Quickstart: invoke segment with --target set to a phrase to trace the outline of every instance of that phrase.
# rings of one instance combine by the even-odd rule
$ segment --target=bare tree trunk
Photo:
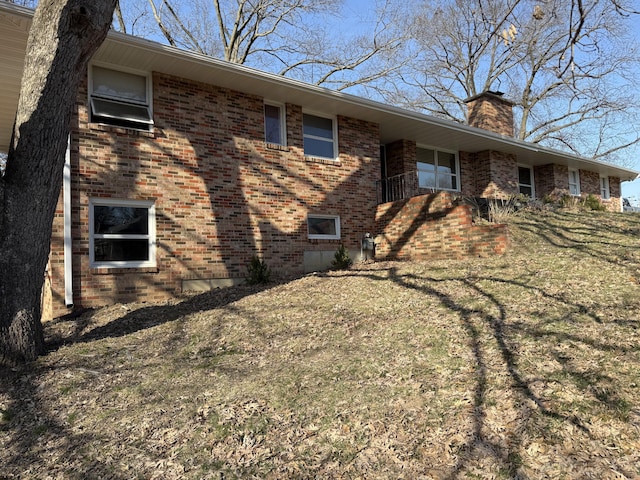
[[[43,351],[44,345],[41,322],[40,298],[50,244],[53,217],[61,186],[65,152],[71,117],[79,83],[85,75],[88,61],[104,39],[111,23],[116,0],[52,0],[40,3],[35,13],[29,37],[16,121],[4,176],[0,180],[0,365],[13,365],[34,359]]]

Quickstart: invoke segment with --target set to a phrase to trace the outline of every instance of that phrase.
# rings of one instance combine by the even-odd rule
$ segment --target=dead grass
[[[582,214],[541,212],[515,215],[511,218],[512,250],[504,257],[457,262],[369,263],[341,272],[311,275],[283,284],[222,290],[163,305],[136,304],[111,306],[45,326],[54,350],[29,367],[0,373],[0,478],[162,478],[275,478],[402,478],[607,479],[640,478],[640,270],[640,216],[602,213]]]

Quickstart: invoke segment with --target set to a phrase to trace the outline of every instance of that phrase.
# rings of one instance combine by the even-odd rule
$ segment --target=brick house
[[[52,316],[62,315],[74,306],[93,306],[137,300],[158,301],[185,291],[204,290],[243,281],[252,256],[262,257],[276,275],[295,275],[328,267],[338,246],[344,244],[356,260],[362,253],[362,236],[371,231],[379,245],[377,256],[384,258],[452,258],[499,253],[506,249],[507,236],[504,226],[472,226],[470,209],[455,202],[457,196],[501,198],[520,193],[534,197],[565,192],[575,195],[595,194],[612,210],[621,210],[620,182],[636,178],[637,172],[513,139],[512,104],[493,91],[468,99],[470,127],[183,51],[138,38],[112,32],[92,60],[76,102],[66,162],[64,183],[54,221],[48,278],[51,293],[44,308]],[[14,115],[32,10],[0,2],[0,64],[0,151],[7,151]]]

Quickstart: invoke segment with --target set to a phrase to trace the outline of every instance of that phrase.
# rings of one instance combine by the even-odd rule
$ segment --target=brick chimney
[[[514,103],[504,98],[502,92],[487,91],[464,100],[468,107],[467,120],[469,125],[491,131],[506,136],[513,137],[514,133],[513,108]]]

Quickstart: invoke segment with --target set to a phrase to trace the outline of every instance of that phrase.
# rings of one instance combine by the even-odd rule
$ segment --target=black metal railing
[[[378,204],[400,200],[419,195],[420,191],[418,181],[417,172],[413,171],[385,178],[376,182],[377,198]]]

